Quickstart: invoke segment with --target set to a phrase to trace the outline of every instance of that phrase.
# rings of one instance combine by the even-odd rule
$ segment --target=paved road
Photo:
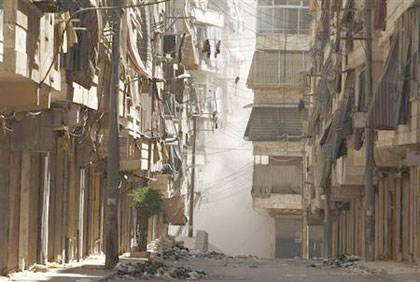
[[[344,268],[316,267],[309,267],[308,261],[296,260],[275,260],[250,258],[244,259],[228,259],[218,260],[205,258],[201,258],[188,262],[166,262],[166,264],[184,266],[194,270],[205,270],[209,275],[209,277],[199,281],[258,281],[317,282],[351,282],[355,281],[366,282],[371,281],[376,282],[420,282],[420,276],[417,268],[395,263],[375,263],[368,265],[362,263],[356,267]],[[103,269],[103,257],[85,261],[84,263],[79,263],[71,268],[53,269],[46,273],[21,273],[13,277],[15,281],[47,281],[68,282],[72,281],[84,282],[99,281],[111,273]],[[155,280],[112,279],[112,281],[165,281],[160,279]]]
[[[404,272],[396,274],[390,274],[380,269],[373,273],[359,267],[345,268],[338,268],[322,267],[320,268],[308,267],[309,263],[305,261],[297,260],[283,260],[251,259],[235,261],[217,261],[206,259],[200,259],[183,265],[188,266],[193,269],[204,269],[209,275],[209,281],[274,281],[301,282],[305,281],[312,282],[337,282],[358,281],[362,282],[367,281],[379,281],[383,282],[388,281],[409,282],[420,281],[420,275],[416,273],[414,267],[411,273]]]
[[[355,281],[364,282],[420,282],[420,276],[416,268],[407,266],[401,267],[401,264],[395,264],[394,270],[389,263],[379,263],[371,265],[367,268],[364,263],[348,268],[333,268],[325,266],[310,267],[310,262],[297,259],[295,260],[277,260],[248,258],[246,259],[228,259],[220,260],[201,258],[188,262],[169,263],[180,266],[184,266],[194,270],[204,270],[210,275],[201,281],[273,281],[296,282],[351,282]],[[118,281],[134,281],[129,279],[115,280]],[[137,281],[151,281],[149,280],[134,280]],[[389,271],[385,270],[389,267]]]

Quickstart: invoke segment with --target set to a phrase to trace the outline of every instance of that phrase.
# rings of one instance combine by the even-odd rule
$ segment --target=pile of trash
[[[178,244],[176,244],[169,249],[153,254],[153,258],[171,261],[190,261],[196,258],[204,258],[218,260],[231,259],[235,259],[235,257],[213,251],[204,253],[195,251],[191,251],[187,248]]]
[[[350,255],[341,255],[334,258],[324,259],[319,263],[312,263],[308,266],[312,267],[316,267],[320,268],[323,266],[334,267],[347,268],[354,265],[354,262],[359,261],[361,260],[360,256]]]
[[[178,244],[176,244],[169,249],[156,253],[155,257],[165,260],[176,261],[190,261],[194,258],[194,254],[190,253],[189,249]]]
[[[116,267],[117,273],[110,279],[114,280],[119,278],[120,279],[134,278],[135,279],[185,279],[194,280],[202,278],[207,277],[207,274],[203,271],[196,271],[180,266],[168,266],[161,262],[156,261],[152,260],[146,260],[133,263],[132,262],[124,263],[119,263]]]

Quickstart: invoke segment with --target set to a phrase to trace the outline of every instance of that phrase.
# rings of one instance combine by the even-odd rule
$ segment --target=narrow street
[[[95,281],[320,281],[371,281],[420,282],[420,51],[420,0],[0,0],[0,281],[90,282]]]

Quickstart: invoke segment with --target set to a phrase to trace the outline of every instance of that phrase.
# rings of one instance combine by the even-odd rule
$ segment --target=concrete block
[[[196,235],[196,250],[200,251],[201,252],[207,252],[208,250],[208,233],[202,230],[197,230]]]
[[[183,242],[183,246],[191,250],[202,252],[207,252],[208,250],[208,233],[205,231],[201,230],[197,230],[196,232],[196,236],[191,238],[192,237],[180,237],[176,238],[176,241]]]
[[[146,251],[138,252],[140,251],[134,251],[130,252],[130,258],[144,258],[149,259],[150,257],[150,253]]]
[[[189,238],[191,237],[180,237],[179,239],[178,237],[176,241],[181,241],[183,242],[183,246],[191,250],[195,250],[196,243],[196,239],[195,237]]]

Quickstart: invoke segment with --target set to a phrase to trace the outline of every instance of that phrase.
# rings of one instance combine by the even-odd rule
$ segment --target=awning
[[[369,118],[377,129],[394,129],[397,124],[396,120],[397,114],[398,101],[401,94],[402,87],[402,80],[398,77],[399,69],[399,36],[397,35],[394,39],[381,76],[378,85],[377,91],[375,91],[369,111]]]
[[[183,49],[182,47],[183,55],[183,61],[184,65],[187,70],[197,70],[199,67],[199,60],[196,47],[193,40],[192,35],[188,34],[186,34],[184,38]]]
[[[330,133],[331,126],[332,124],[332,119],[329,119],[325,125],[323,127],[319,143],[320,143],[321,146],[324,146]]]
[[[262,51],[258,50],[255,51],[246,83],[249,88],[256,88],[260,87],[269,88],[277,88],[285,86],[298,86],[301,82],[302,74],[305,69],[306,59],[305,52]]]
[[[340,103],[338,108],[333,117],[329,121],[326,125],[321,136],[320,143],[326,156],[331,159],[331,162],[335,162],[336,159],[343,155],[347,153],[345,130],[348,112],[347,114],[348,99],[343,99]]]
[[[382,74],[379,80],[378,86],[373,96],[369,110],[368,119],[372,122],[375,129],[386,130],[393,130],[400,124],[404,124],[408,122],[408,98],[410,89],[406,87],[409,83],[411,60],[409,57],[409,51],[412,44],[412,31],[409,29],[402,29],[394,36],[390,51],[385,63]],[[408,11],[403,15],[400,23],[405,23],[413,15]],[[413,48],[418,48],[418,46],[413,46]]]
[[[151,75],[147,70],[142,60],[141,59],[137,45],[137,38],[136,29],[134,29],[138,27],[133,27],[131,15],[129,11],[125,11],[123,19],[123,31],[121,36],[122,48],[125,55],[127,55],[128,59],[131,64],[133,68],[138,74],[150,79]]]
[[[71,25],[73,29],[69,26],[66,33],[67,37],[67,51],[63,57],[63,63],[62,67],[71,71],[71,79],[67,78],[67,82],[71,85],[73,81],[89,90],[94,84],[94,77],[96,73],[96,68],[98,61],[99,40],[100,42],[103,27],[101,14],[98,10],[92,9],[92,10],[81,13],[77,16],[78,22],[74,21]],[[82,7],[75,5],[75,3],[66,3],[65,6],[73,12],[81,8],[93,8],[98,7],[96,1],[90,0],[81,2]],[[83,27],[87,29],[75,31],[73,27]],[[78,36],[75,37],[75,32]]]
[[[196,45],[195,44],[194,40],[191,34],[192,34],[190,26],[189,19],[187,19],[188,13],[188,11],[184,11],[183,13],[186,18],[184,19],[183,23],[184,25],[185,35],[183,39],[182,56],[183,54],[182,60],[184,65],[187,70],[197,70],[199,67],[199,59]]]
[[[296,106],[292,108],[278,107],[253,107],[248,123],[244,136],[245,140],[254,141],[297,141],[302,139],[302,120],[306,118],[307,110],[299,111],[296,104]]]

